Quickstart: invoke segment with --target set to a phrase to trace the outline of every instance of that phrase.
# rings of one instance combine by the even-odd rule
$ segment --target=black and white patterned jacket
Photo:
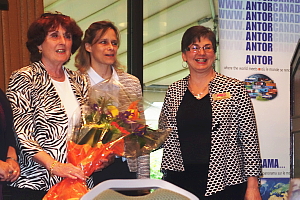
[[[209,83],[209,91],[212,108],[212,126],[211,139],[212,143],[211,150],[206,196],[210,195],[222,190],[227,186],[233,185],[245,182],[249,176],[261,176],[261,162],[258,138],[255,116],[251,100],[242,82],[238,80],[216,73],[215,78]],[[171,84],[166,94],[159,121],[159,128],[171,128],[172,132],[163,145],[164,149],[163,154],[161,169],[165,170],[184,171],[184,166],[181,152],[177,127],[176,116],[179,106],[188,87],[188,81],[189,75],[183,79]],[[215,95],[221,96],[227,92],[230,92],[230,98],[225,98],[215,99]]]
[[[41,62],[36,62],[28,66],[20,69],[12,73],[7,90],[7,96],[11,104],[13,112],[15,129],[17,134],[17,143],[20,150],[19,160],[21,169],[21,175],[16,181],[11,184],[14,187],[48,191],[55,184],[63,179],[57,176],[50,177],[48,170],[32,160],[33,156],[39,152],[44,151],[60,162],[66,163],[66,138],[68,127],[68,118],[59,96],[50,78]],[[86,102],[88,93],[88,84],[85,77],[76,72],[63,67],[68,77],[73,91],[80,105],[82,105]]]

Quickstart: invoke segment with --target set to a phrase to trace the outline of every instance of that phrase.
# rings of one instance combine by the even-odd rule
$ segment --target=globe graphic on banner
[[[263,200],[286,200],[288,195],[289,185],[290,179],[288,178],[261,178],[261,182],[260,191],[262,199]],[[298,199],[300,198],[295,198]]]
[[[261,101],[268,101],[273,99],[277,97],[277,89],[276,84],[272,79],[267,76],[263,74],[255,74],[246,78],[244,81],[245,86],[249,95],[252,99],[255,99]]]

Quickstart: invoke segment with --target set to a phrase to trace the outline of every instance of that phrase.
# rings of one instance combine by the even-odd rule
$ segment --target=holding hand
[[[18,167],[18,170],[18,171],[14,169],[15,168],[8,163],[9,162],[0,161],[0,181],[13,181],[17,179],[19,175],[19,171],[20,171]],[[18,164],[16,165],[18,166]]]
[[[19,177],[20,173],[20,168],[18,163],[14,158],[8,157],[7,157],[6,161],[10,166],[12,170],[9,171],[10,176],[9,177],[6,181],[10,181],[12,182],[14,181]]]
[[[115,158],[115,154],[112,153],[108,155],[107,159],[102,159],[100,160],[101,164],[95,171],[96,172],[101,171],[105,168],[107,167],[114,162]]]
[[[77,167],[70,163],[61,163],[57,161],[54,161],[51,166],[49,170],[51,174],[56,175],[58,176],[67,178],[76,179],[78,178],[82,180],[85,180],[86,178],[84,174],[83,170],[78,167]]]

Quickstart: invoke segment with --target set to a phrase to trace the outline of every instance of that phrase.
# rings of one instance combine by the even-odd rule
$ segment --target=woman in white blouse
[[[99,21],[91,24],[86,31],[81,45],[76,56],[76,66],[82,73],[86,74],[89,80],[91,87],[104,81],[112,81],[122,86],[122,90],[126,92],[119,95],[120,106],[118,110],[123,111],[129,106],[130,101],[126,101],[125,99],[140,100],[140,109],[142,112],[142,94],[141,85],[139,79],[132,75],[125,72],[123,66],[120,65],[117,59],[117,53],[120,43],[119,31],[113,23],[109,21]],[[149,155],[148,155],[138,157],[137,161],[132,159],[116,158],[113,164],[104,169],[100,172],[93,173],[94,183],[96,184],[109,179],[121,179],[144,178],[150,178]]]

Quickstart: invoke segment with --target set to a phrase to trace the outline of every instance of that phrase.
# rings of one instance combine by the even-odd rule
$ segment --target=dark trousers
[[[122,158],[116,158],[114,162],[110,165],[102,170],[103,171],[95,172],[92,174],[95,187],[98,183],[100,183],[106,180],[113,179],[136,179],[136,173],[134,172],[130,172],[126,161],[124,162],[123,163]]]
[[[93,173],[93,178],[94,184],[95,186],[100,183],[106,180],[113,179],[136,179],[136,173],[134,172],[130,172],[126,161],[124,162],[123,163],[122,158],[116,158],[114,162],[106,168],[105,168],[101,171]],[[138,191],[117,191],[125,195],[132,196],[138,196],[142,193]]]
[[[0,184],[0,200],[3,200],[2,188],[2,184]]]
[[[208,169],[208,165],[204,164],[197,164],[193,165],[185,165],[185,172],[180,172],[172,171],[168,170],[165,178],[163,179],[178,186],[192,193],[202,200],[221,200],[219,199],[226,200],[243,200],[246,192],[247,183],[244,183],[232,186],[225,187],[225,190],[216,193],[208,197],[204,196],[206,190],[207,182]]]
[[[245,195],[247,186],[247,182],[231,186],[227,186],[223,191],[218,192],[215,194],[208,197],[203,198],[203,199],[208,200],[221,200],[219,199],[228,200],[244,200]]]
[[[26,189],[20,188],[10,187],[11,195],[11,199],[14,200],[42,200],[42,198],[46,195],[47,191],[43,191],[37,190]]]

